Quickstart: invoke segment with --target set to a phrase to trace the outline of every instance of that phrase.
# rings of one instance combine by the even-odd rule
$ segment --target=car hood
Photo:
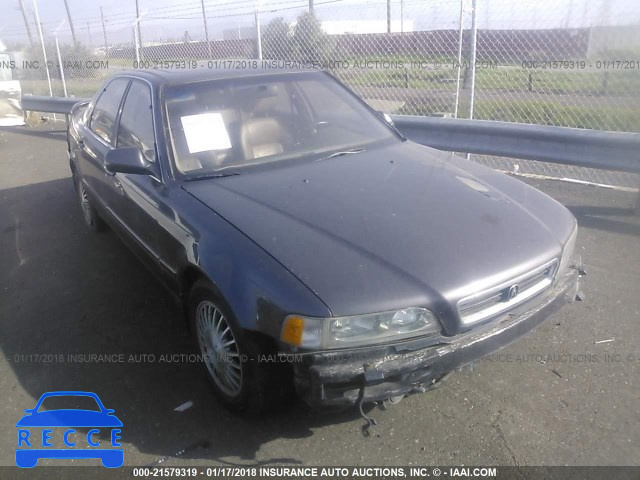
[[[247,169],[237,176],[184,183],[184,188],[243,232],[294,274],[324,301],[335,316],[390,310],[410,306],[429,305],[442,316],[451,315],[450,304],[486,283],[505,281],[560,256],[563,242],[573,227],[573,216],[561,205],[542,193],[515,179],[452,155],[407,141],[341,157]]]

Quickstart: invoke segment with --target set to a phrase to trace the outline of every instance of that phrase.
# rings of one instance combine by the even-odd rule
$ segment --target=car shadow
[[[115,410],[115,415],[123,422],[122,437],[125,453],[135,450],[153,456],[150,465],[181,458],[258,464],[256,453],[266,443],[280,438],[299,439],[313,436],[313,429],[323,425],[351,421],[359,417],[354,410],[340,413],[314,412],[295,399],[270,415],[255,420],[233,416],[217,403],[199,366],[189,355],[194,351],[179,308],[167,292],[113,233],[95,234],[85,229],[70,179],[60,179],[0,191],[0,248],[3,254],[0,258],[0,346],[17,382],[33,398],[33,403],[19,408],[32,408],[44,391],[83,390],[97,393],[105,407]],[[265,460],[258,463],[297,464],[301,459],[285,457]],[[175,411],[177,406],[193,404],[184,411]],[[108,443],[108,431],[103,438]]]
[[[640,217],[632,206],[627,208],[623,207],[584,205],[578,206],[568,206],[569,210],[573,213],[581,227],[585,227],[627,235],[640,236]]]
[[[5,131],[12,134],[16,134],[30,137],[45,138],[56,140],[66,141],[66,132],[67,134],[66,126],[62,126],[61,128],[55,128],[55,124],[46,124],[47,125],[54,129],[47,130],[43,129],[45,123],[36,127],[23,126],[17,127],[0,127],[0,132]]]

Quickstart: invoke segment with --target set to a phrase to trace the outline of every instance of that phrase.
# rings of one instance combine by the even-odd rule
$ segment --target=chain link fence
[[[617,131],[640,132],[640,3],[636,0],[405,0],[285,0],[188,1],[165,6],[140,0],[139,18],[134,11],[95,11],[95,16],[83,18],[82,30],[77,25],[73,36],[65,18],[41,18],[49,70],[37,37],[30,48],[16,41],[12,49],[21,57],[23,93],[44,94],[62,95],[91,96],[108,76],[124,68],[193,68],[196,64],[211,68],[242,66],[227,59],[263,59],[269,68],[297,65],[325,68],[348,85],[375,108],[389,113],[496,120]],[[535,162],[473,156],[477,160],[505,171],[578,179],[596,183],[638,187],[640,180],[637,175],[598,171]]]

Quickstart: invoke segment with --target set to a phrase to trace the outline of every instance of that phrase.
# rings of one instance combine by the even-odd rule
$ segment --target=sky
[[[638,24],[640,33],[640,0],[477,0],[477,28],[576,28],[602,24]],[[68,0],[77,36],[82,43],[96,47],[104,44],[101,16],[101,6],[104,13],[107,42],[111,45],[132,41],[132,25],[135,19],[136,0]],[[186,30],[192,40],[204,39],[203,17],[200,0],[138,0],[142,16],[141,27],[144,42],[159,42],[182,39]],[[254,27],[254,9],[260,10],[260,24],[265,25],[271,19],[281,15],[290,22],[308,9],[308,0],[204,0],[210,39],[221,39],[225,30]],[[416,30],[458,29],[461,0],[391,0],[391,17],[397,27],[401,14],[407,25],[412,24]],[[386,24],[386,0],[315,0],[316,15],[321,20],[376,20]],[[56,31],[61,43],[71,42],[71,35],[63,0],[36,0],[45,39],[52,39]],[[25,43],[28,39],[19,0],[0,0],[0,38],[7,44]],[[38,34],[34,17],[34,0],[22,0],[35,42]],[[464,18],[467,29],[471,22],[470,8],[472,0],[463,0],[467,6]]]

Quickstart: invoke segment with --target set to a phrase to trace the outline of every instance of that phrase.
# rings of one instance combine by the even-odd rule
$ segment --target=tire
[[[76,172],[74,170],[73,177],[75,186],[85,225],[91,230],[95,232],[107,231],[107,226],[103,219],[100,217],[92,203],[85,186],[80,180]]]
[[[247,416],[256,416],[279,405],[292,396],[293,390],[291,373],[286,365],[270,362],[259,362],[259,355],[273,353],[274,349],[266,339],[257,334],[241,329],[230,309],[211,284],[204,280],[198,280],[191,289],[188,302],[189,323],[198,351],[203,357],[202,365],[214,393],[219,402],[230,411]]]

